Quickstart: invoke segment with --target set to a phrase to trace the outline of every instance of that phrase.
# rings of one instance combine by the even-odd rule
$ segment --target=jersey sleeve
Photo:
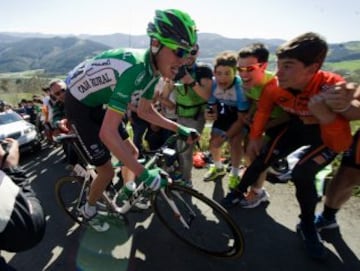
[[[244,112],[249,110],[250,106],[250,104],[247,98],[246,97],[244,90],[241,85],[241,81],[237,81],[236,83],[237,85],[235,89],[236,89],[237,103],[236,101],[237,109],[240,112]]]
[[[216,81],[214,78],[212,81],[211,95],[208,100],[208,104],[216,104],[217,100],[217,99],[214,94],[215,93],[216,85]]]
[[[326,124],[320,125],[321,132],[321,136],[326,146],[338,153],[342,152],[348,149],[352,142],[351,128],[349,123],[346,119],[339,115],[338,114],[333,122]]]
[[[250,136],[249,134],[250,139],[256,139],[261,138],[263,133],[264,133],[266,125],[270,117],[272,111],[275,105],[274,95],[275,97],[274,89],[275,91],[274,85],[270,84],[272,85],[265,86],[260,97],[258,104],[257,109],[254,116],[252,126],[251,124]]]

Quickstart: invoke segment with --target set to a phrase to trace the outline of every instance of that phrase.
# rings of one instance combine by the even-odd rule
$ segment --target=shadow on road
[[[40,155],[27,155],[22,157],[22,164],[30,175],[34,188],[40,199],[47,215],[47,230],[43,241],[35,248],[26,252],[15,254],[6,254],[5,257],[10,264],[22,271],[43,270],[65,271],[72,270],[92,270],[163,271],[203,270],[212,271],[280,271],[284,270],[299,271],[351,271],[360,270],[358,256],[360,251],[353,251],[344,240],[340,232],[330,231],[322,234],[327,246],[333,246],[324,262],[312,261],[305,253],[302,242],[294,231],[295,221],[291,221],[291,225],[284,223],[284,217],[297,217],[296,203],[290,203],[290,198],[294,201],[295,196],[289,194],[288,198],[279,198],[286,193],[276,195],[276,191],[281,190],[288,191],[287,186],[277,186],[272,193],[273,197],[270,205],[264,204],[254,209],[247,209],[235,208],[229,211],[243,232],[245,239],[245,253],[240,259],[221,259],[212,257],[199,252],[184,244],[168,232],[156,217],[148,212],[129,214],[129,225],[112,224],[112,230],[104,234],[94,232],[90,229],[79,227],[70,220],[57,205],[54,193],[54,185],[56,180],[65,174],[62,152],[60,148],[47,148],[42,151]],[[217,200],[221,199],[227,190],[225,182],[205,183],[200,181],[194,185],[200,191]],[[200,179],[204,172],[196,171],[194,177]],[[273,212],[272,206],[276,206],[276,216]],[[358,234],[355,228],[353,234]]]

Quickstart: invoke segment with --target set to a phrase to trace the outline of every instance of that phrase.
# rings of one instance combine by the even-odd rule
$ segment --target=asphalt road
[[[14,254],[5,252],[0,253],[12,266],[22,271],[54,270],[55,271],[89,270],[165,271],[201,270],[212,271],[289,271],[356,271],[360,270],[360,235],[359,231],[360,219],[360,198],[352,198],[339,213],[338,218],[341,229],[325,232],[322,236],[328,249],[328,258],[322,262],[313,261],[307,257],[301,242],[295,231],[299,210],[294,194],[294,188],[289,184],[265,185],[271,196],[269,204],[264,204],[254,209],[247,209],[234,208],[231,213],[243,232],[245,239],[245,253],[241,258],[230,260],[214,258],[194,250],[172,236],[150,212],[128,214],[129,224],[125,225],[116,221],[111,221],[111,231],[104,233],[97,233],[87,227],[80,227],[72,222],[57,205],[54,194],[54,182],[66,173],[62,162],[63,156],[60,148],[46,148],[38,155],[31,154],[22,156],[21,163],[30,175],[35,190],[41,200],[47,216],[47,229],[43,241],[36,247],[26,252]],[[194,182],[196,188],[217,200],[221,199],[226,190],[226,178],[215,183],[203,183],[201,179],[205,170],[194,170]]]

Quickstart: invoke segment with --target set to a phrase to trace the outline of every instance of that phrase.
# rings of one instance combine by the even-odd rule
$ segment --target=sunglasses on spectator
[[[55,92],[53,92],[53,95],[56,97],[58,97],[66,91],[66,89],[60,89],[59,91]]]
[[[251,72],[259,68],[264,64],[262,63],[257,63],[255,64],[243,67],[239,67],[239,65],[237,68],[238,72]]]

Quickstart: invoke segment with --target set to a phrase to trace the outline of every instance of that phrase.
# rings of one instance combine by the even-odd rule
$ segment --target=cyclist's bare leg
[[[88,197],[88,204],[91,206],[95,206],[97,201],[101,198],[103,192],[112,180],[114,176],[114,170],[110,159],[105,164],[96,167],[97,175],[97,177],[93,180]]]
[[[331,182],[327,188],[326,193],[325,205],[331,208],[336,209],[340,209],[343,204],[351,197],[354,186],[360,185],[360,170],[355,168],[349,167],[341,166]]]

